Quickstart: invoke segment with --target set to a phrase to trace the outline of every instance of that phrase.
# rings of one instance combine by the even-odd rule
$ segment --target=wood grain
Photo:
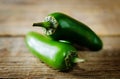
[[[13,78],[38,79],[62,79],[60,78],[67,79],[119,79],[120,77],[120,63],[119,65],[120,59],[120,41],[119,43],[120,37],[113,37],[115,38],[109,37],[101,37],[104,43],[104,47],[103,50],[95,52],[91,51],[81,51],[80,49],[78,53],[80,58],[85,58],[87,61],[83,63],[78,63],[77,66],[75,66],[73,70],[67,73],[59,72],[56,70],[52,70],[54,69],[50,68],[43,63],[42,63],[35,57],[29,52],[24,43],[24,37],[1,37],[0,40],[0,78]]]
[[[120,79],[120,26],[120,0],[58,0],[7,0],[0,0],[0,79],[2,78],[29,79]],[[24,37],[27,32],[32,31],[37,31],[41,33],[43,33],[43,32],[42,28],[33,28],[32,25],[33,22],[38,22],[43,20],[45,16],[52,12],[57,12],[55,11],[63,12],[86,24],[87,25],[100,36],[104,43],[104,46],[102,50],[94,52],[85,50],[86,51],[80,50],[78,52],[80,58],[85,58],[86,62],[82,63],[78,63],[77,66],[75,66],[73,70],[67,73],[60,72],[51,68],[50,68],[43,63],[31,54],[26,47],[24,43]]]
[[[61,1],[55,0],[17,0],[0,0],[0,35],[14,35],[12,36],[20,35],[24,35],[29,31],[33,30],[40,31],[41,33],[41,28],[32,28],[32,23],[35,22],[42,21],[46,15],[47,16],[49,13],[59,11],[59,12],[63,12],[73,17],[89,26],[92,29],[99,35],[102,36],[116,36],[116,35],[120,36],[120,15],[120,9],[119,11],[120,5],[120,0],[91,0],[93,1],[85,0],[70,0],[72,1],[66,0],[59,0]]]

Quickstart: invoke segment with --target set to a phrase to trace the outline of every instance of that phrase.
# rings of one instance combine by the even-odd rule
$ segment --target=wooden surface
[[[7,0],[0,0],[0,78],[5,78],[36,79],[120,79],[120,26],[120,0],[58,0]],[[37,31],[41,33],[43,33],[41,28],[34,28],[32,27],[32,23],[38,21],[42,21],[45,16],[50,13],[56,11],[64,12],[86,24],[98,34],[102,40],[104,44],[103,50],[94,52],[90,51],[83,51],[79,50],[78,53],[80,58],[85,58],[87,61],[83,63],[79,63],[75,66],[73,70],[67,73],[59,72],[50,68],[43,63],[42,63],[29,52],[24,43],[24,37],[27,32],[32,30]]]
[[[120,77],[120,46],[119,46],[120,44],[119,39],[120,41],[120,37],[113,37],[115,38],[109,37],[102,37],[102,39],[104,42],[104,46],[103,50],[99,51],[99,52],[81,51],[78,52],[79,56],[79,57],[84,58],[87,60],[85,63],[80,63],[76,66],[74,67],[73,71],[71,71],[67,73],[59,72],[50,68],[44,64],[42,63],[37,59],[30,53],[29,52],[24,43],[24,38],[22,37],[1,37],[0,40],[0,77],[3,78],[26,78],[37,79],[35,78],[42,79],[62,79],[60,78],[67,79],[119,79]]]
[[[33,30],[32,25],[33,22],[42,21],[44,17],[48,15],[49,13],[57,11],[66,13],[67,14],[81,21],[87,25],[91,28],[99,35],[116,35],[120,34],[120,30],[119,32],[120,26],[119,28],[120,20],[120,1],[118,0],[91,0],[93,1],[85,0],[70,0],[72,1],[66,0],[59,0],[61,1],[55,0],[17,0],[0,0],[0,35],[23,35],[27,32],[31,30]],[[33,29],[36,30],[36,29],[37,28]],[[38,31],[38,28],[37,29]]]

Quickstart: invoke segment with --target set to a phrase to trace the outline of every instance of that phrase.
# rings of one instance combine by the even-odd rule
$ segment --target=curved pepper
[[[37,57],[43,62],[47,64],[49,66],[55,69],[57,69],[61,71],[71,70],[69,69],[73,68],[74,64],[77,62],[81,62],[85,61],[83,59],[79,59],[77,53],[76,54],[76,49],[70,45],[71,44],[61,42],[55,41],[49,37],[48,36],[44,36],[36,32],[29,32],[26,36],[25,41],[27,45],[27,46],[32,53],[33,54]]]
[[[83,46],[95,51],[100,50],[102,48],[103,44],[100,38],[86,25],[76,20],[69,16],[62,13],[56,12],[54,13],[52,13],[47,16],[44,20],[44,22],[34,23],[33,26],[38,26],[42,27],[46,29],[46,34],[51,36],[53,39],[58,40],[66,40],[72,43],[75,43],[81,46]]]

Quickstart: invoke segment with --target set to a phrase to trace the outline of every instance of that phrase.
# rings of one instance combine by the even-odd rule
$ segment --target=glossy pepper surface
[[[71,70],[69,69],[73,68],[74,64],[74,63],[79,61],[82,62],[83,60],[78,59],[78,56],[76,52],[76,49],[70,45],[71,44],[61,42],[55,41],[49,37],[44,35],[42,35],[36,32],[30,32],[26,35],[25,39],[25,43],[26,41],[27,46],[32,53],[33,54],[37,57],[43,62],[47,64],[49,66],[55,69],[57,69],[61,71]]]
[[[100,38],[86,25],[80,22],[65,14],[58,12],[53,13],[49,14],[47,17],[46,16],[43,22],[35,23],[34,22],[33,26],[37,26],[44,27],[46,30],[46,34],[51,36],[53,39],[58,40],[66,40],[72,43],[75,43],[81,46],[83,46],[95,51],[100,50],[102,48],[103,44]]]

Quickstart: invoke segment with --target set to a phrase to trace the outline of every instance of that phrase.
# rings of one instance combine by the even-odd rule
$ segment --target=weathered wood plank
[[[107,35],[120,35],[120,26],[119,28],[120,22],[120,9],[119,11],[120,5],[120,0],[110,0],[112,1],[106,0],[91,0],[93,1],[85,0],[70,0],[72,1],[66,0],[59,0],[61,1],[53,0],[52,1],[46,0],[14,0],[0,0],[0,35],[23,35],[27,33],[28,31],[33,30],[32,25],[33,22],[40,21],[48,14],[52,12],[57,11],[63,12],[70,15],[70,16],[74,17],[79,20],[90,26],[90,28],[94,30],[97,34],[102,36]],[[37,31],[38,31],[42,32],[40,31],[42,30],[37,28]]]
[[[120,63],[119,65],[120,59],[120,41],[120,37],[101,37],[104,43],[104,47],[103,50],[97,52],[87,51],[82,51],[80,49],[78,53],[80,58],[85,58],[87,61],[83,63],[78,63],[77,66],[75,66],[73,70],[67,73],[59,72],[50,68],[43,63],[42,63],[29,52],[24,43],[24,37],[0,37],[0,78],[21,78],[40,79],[62,79],[60,78],[69,79],[119,79],[120,77]]]

